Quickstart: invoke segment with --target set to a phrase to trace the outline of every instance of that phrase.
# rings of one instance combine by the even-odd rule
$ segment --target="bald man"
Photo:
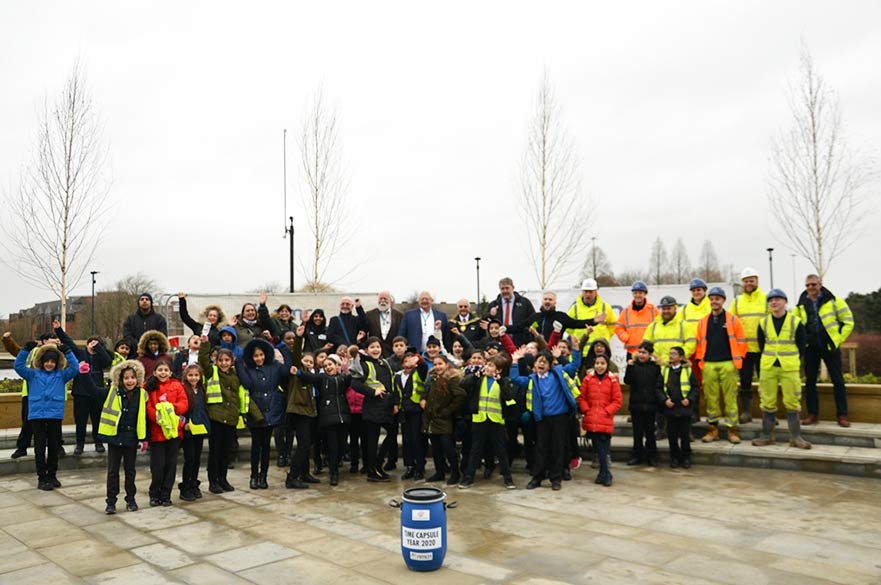
[[[427,339],[433,335],[436,329],[440,329],[442,334],[444,347],[450,349],[451,344],[448,317],[442,312],[433,308],[433,297],[429,291],[421,291],[418,297],[418,308],[407,311],[404,315],[397,334],[408,339],[408,346],[415,347],[421,352],[425,352]]]
[[[485,331],[481,326],[479,316],[471,312],[471,305],[467,299],[463,298],[457,301],[457,314],[450,319],[450,326],[473,343],[485,336]]]
[[[359,299],[353,299],[347,295],[340,299],[340,311],[338,315],[331,318],[327,328],[327,334],[329,342],[333,343],[334,347],[356,345],[365,338],[367,329],[364,317],[364,312]]]
[[[393,307],[394,299],[389,291],[383,290],[378,293],[377,300],[377,308],[367,311],[365,315],[368,337],[378,337],[381,341],[382,355],[387,358],[392,355],[392,341],[397,334],[404,314]]]

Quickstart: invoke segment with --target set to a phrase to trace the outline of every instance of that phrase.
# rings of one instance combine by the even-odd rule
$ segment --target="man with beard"
[[[154,310],[153,299],[150,293],[144,292],[138,298],[138,310],[127,318],[123,326],[123,337],[130,339],[139,340],[146,331],[153,330],[159,331],[163,334],[167,336],[167,324],[165,318]]]
[[[524,320],[517,323],[505,330],[517,340],[518,334],[531,328],[537,330],[547,341],[555,331],[561,331],[567,329],[586,329],[592,325],[593,319],[574,319],[564,312],[556,309],[557,295],[551,291],[545,291],[542,296],[542,303],[539,311],[530,315]]]
[[[359,343],[366,335],[366,325],[364,321],[364,311],[358,298],[354,301],[349,296],[344,296],[340,301],[340,311],[338,315],[331,318],[328,325],[327,336],[335,348],[341,345],[350,346]],[[351,312],[354,307],[358,315]]]
[[[380,339],[382,350],[382,357],[387,358],[391,356],[393,352],[392,343],[399,329],[404,314],[393,307],[393,299],[389,291],[382,291],[378,293],[377,308],[367,311],[365,315],[368,337],[376,337]]]

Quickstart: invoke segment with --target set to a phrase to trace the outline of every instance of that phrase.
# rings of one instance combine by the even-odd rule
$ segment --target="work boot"
[[[846,428],[851,426],[849,421],[846,415],[841,415],[837,417],[838,425],[841,427]]]
[[[817,414],[809,414],[801,420],[801,425],[815,425],[819,422]]]
[[[707,443],[713,442],[719,440],[719,430],[717,424],[710,424],[706,433],[702,438],[702,442]]]
[[[772,412],[763,412],[762,425],[762,431],[761,436],[757,437],[752,440],[751,444],[758,447],[776,444],[773,437],[776,418],[776,414]]]
[[[802,449],[810,449],[812,445],[801,436],[801,425],[799,419],[798,412],[787,412],[787,419],[790,437],[790,446]]]
[[[751,410],[752,395],[751,392],[741,392],[741,412],[739,418],[739,422],[742,424],[747,423],[752,421]]]
[[[737,427],[728,427],[728,441],[733,444],[737,444],[741,443],[741,439],[739,435]]]

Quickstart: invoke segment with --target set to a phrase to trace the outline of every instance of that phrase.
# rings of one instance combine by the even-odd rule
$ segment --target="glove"
[[[167,393],[166,395],[165,393],[160,396],[159,395],[158,401],[161,402],[167,402]]]
[[[153,391],[157,390],[159,385],[157,380],[154,376],[150,376],[146,381],[144,385],[144,389],[148,391]]]
[[[27,350],[29,352],[31,351],[38,346],[37,342],[35,341],[28,341],[23,347],[23,349]]]
[[[505,327],[504,325],[500,327],[498,331],[500,337],[505,335],[507,330],[506,325]]]
[[[553,330],[558,333],[560,333],[561,332],[563,328],[563,324],[562,323],[558,321],[554,321],[552,325],[553,325]]]
[[[531,412],[527,410],[523,410],[525,411],[521,414],[520,419],[521,424],[527,424],[531,418]]]
[[[61,343],[58,347],[59,351],[63,354],[65,354],[70,351],[70,349],[67,344]]]
[[[88,374],[90,371],[90,364],[87,362],[80,362],[79,365],[79,373],[82,374]]]

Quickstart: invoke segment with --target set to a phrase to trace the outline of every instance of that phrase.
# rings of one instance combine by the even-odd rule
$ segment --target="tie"
[[[510,300],[506,300],[505,304],[504,323],[502,323],[506,326],[509,326],[511,324],[510,319],[510,307],[511,303]]]

